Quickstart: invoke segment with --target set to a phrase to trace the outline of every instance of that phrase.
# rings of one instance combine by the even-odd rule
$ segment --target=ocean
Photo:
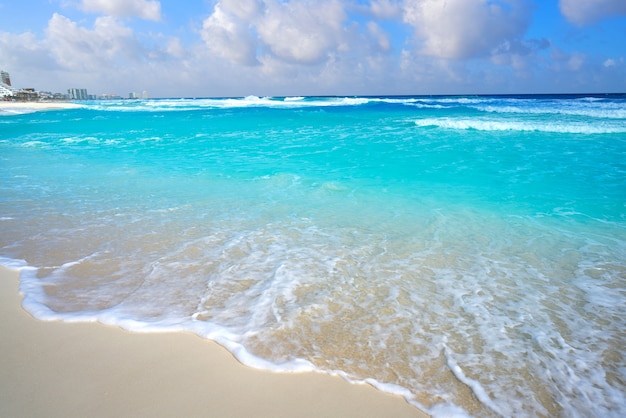
[[[20,268],[24,308],[41,320],[96,321],[138,331],[188,330],[224,346],[246,365],[276,371],[319,371],[335,374],[404,396],[410,403],[434,416],[517,417],[624,417],[626,411],[626,95],[540,96],[293,97],[96,101],[83,103],[83,108],[37,112],[0,112],[0,264]]]

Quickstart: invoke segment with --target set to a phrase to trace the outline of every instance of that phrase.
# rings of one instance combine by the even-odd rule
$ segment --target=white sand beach
[[[86,416],[93,417],[127,416],[140,417],[322,417],[426,417],[402,398],[383,393],[368,385],[351,384],[338,377],[315,373],[279,374],[251,369],[240,364],[221,346],[188,333],[160,333],[156,334],[130,333],[118,328],[92,323],[67,323],[38,321],[21,308],[18,290],[18,273],[0,266],[0,353],[0,416],[9,417],[43,416],[50,417]]]

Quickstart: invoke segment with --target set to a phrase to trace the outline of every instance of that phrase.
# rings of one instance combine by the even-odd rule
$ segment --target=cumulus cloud
[[[60,64],[70,69],[97,69],[115,63],[120,57],[133,58],[141,53],[141,47],[134,37],[131,29],[119,23],[115,18],[108,16],[100,17],[95,20],[93,29],[84,28],[62,15],[55,13],[50,20],[46,32],[51,52]]]
[[[422,53],[436,57],[461,59],[488,55],[495,49],[506,43],[510,43],[522,38],[531,21],[532,4],[526,0],[501,0],[497,1],[477,0],[450,0],[446,1],[432,0],[406,0],[403,5],[403,20],[415,28],[417,38],[421,45],[420,49]]]
[[[171,38],[167,43],[165,51],[171,56],[179,59],[184,57],[186,53],[186,49],[178,38]]]
[[[559,0],[559,6],[562,13],[570,22],[580,25],[591,24],[610,17],[626,15],[626,0]]]
[[[579,71],[581,68],[585,63],[586,59],[586,55],[582,53],[578,52],[576,52],[571,54],[571,55],[567,61],[567,68],[571,71]]]
[[[297,63],[309,64],[319,62],[325,58],[329,52],[342,48],[344,33],[342,24],[346,17],[343,6],[339,1],[331,0],[318,1],[308,0],[297,2],[282,3],[274,1],[268,2],[266,12],[257,25],[257,30],[262,41],[275,55],[285,60]]]
[[[204,21],[201,36],[209,49],[219,56],[239,64],[248,65],[254,65],[258,64],[256,53],[257,43],[254,34],[251,32],[249,23],[246,20],[239,17],[234,13],[229,13],[228,6],[225,11],[222,4],[217,4],[214,9],[213,13]]]
[[[159,1],[143,0],[82,0],[79,6],[83,11],[101,13],[109,16],[120,17],[136,17],[148,20],[161,21],[161,7]]]
[[[374,40],[377,46],[383,51],[389,51],[391,48],[391,43],[389,39],[388,35],[379,25],[374,22],[367,22],[367,27],[368,31]]]
[[[54,57],[45,43],[43,43],[32,33],[28,32],[21,34],[13,34],[0,32],[0,63],[9,64],[16,68],[45,68],[51,70],[59,68]]]
[[[372,0],[370,4],[370,11],[374,17],[382,19],[393,19],[401,17],[402,10],[399,2],[392,0]]]
[[[235,16],[240,19],[245,20],[253,20],[258,17],[264,8],[262,1],[258,0],[222,0],[219,5],[225,12]]]
[[[614,59],[608,59],[604,61],[603,66],[608,68],[609,67],[613,67],[617,64],[616,63]]]
[[[618,59],[608,58],[602,64],[604,68],[612,68],[623,65],[625,61],[623,56]]]
[[[273,0],[258,1],[254,0],[239,1],[233,0],[222,0],[215,6],[212,14],[204,21],[201,35],[207,46],[216,53],[237,63],[251,65],[259,63],[257,53],[261,50],[287,62],[302,64],[314,64],[323,61],[331,52],[345,48],[343,21],[347,20],[342,2],[335,0],[318,1],[308,0],[284,2]]]
[[[558,48],[554,48],[551,53],[552,63],[552,69],[553,69],[559,72],[563,71],[576,72],[580,71],[587,63],[587,56],[585,53],[577,51],[569,53],[565,52]]]

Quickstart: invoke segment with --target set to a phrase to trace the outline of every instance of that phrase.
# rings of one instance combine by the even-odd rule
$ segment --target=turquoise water
[[[246,364],[272,370],[322,370],[404,395],[410,403],[436,416],[623,416],[626,412],[626,173],[626,98],[622,96],[575,97],[555,96],[479,97],[305,98],[262,98],[88,102],[80,109],[28,113],[0,112],[0,263],[20,267],[25,308],[39,318],[72,321],[98,321],[140,331],[185,329],[221,343]]]

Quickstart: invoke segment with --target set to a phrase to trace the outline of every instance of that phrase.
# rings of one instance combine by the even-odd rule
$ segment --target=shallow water
[[[626,412],[625,386],[626,300],[626,98],[619,96],[585,97],[478,97],[310,98],[265,98],[88,102],[83,109],[0,116],[0,256],[5,264],[21,265],[25,307],[41,319],[97,320],[136,330],[187,329],[222,343],[246,364],[276,370],[322,370],[373,383],[384,390],[402,394],[412,403],[435,416],[452,413],[482,416],[623,416]]]

